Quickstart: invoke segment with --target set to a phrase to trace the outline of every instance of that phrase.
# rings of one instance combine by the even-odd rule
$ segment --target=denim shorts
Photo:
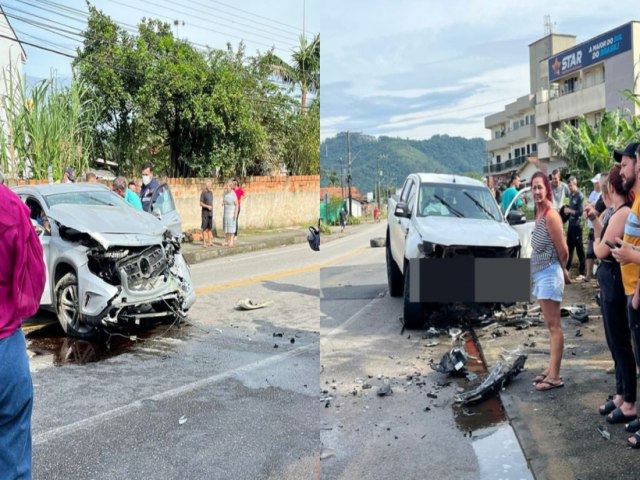
[[[538,300],[551,300],[561,302],[564,289],[564,276],[562,266],[558,263],[553,263],[544,269],[535,273],[532,275],[534,287],[532,293]]]

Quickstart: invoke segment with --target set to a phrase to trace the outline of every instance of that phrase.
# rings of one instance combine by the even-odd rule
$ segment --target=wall
[[[319,216],[319,176],[291,176],[287,177],[249,177],[242,186],[247,195],[241,200],[240,229],[262,229],[315,224]],[[188,178],[168,179],[156,178],[161,183],[165,182],[169,184],[179,213],[181,217],[183,232],[201,228],[201,208],[199,204],[200,195],[204,188],[205,179]],[[213,184],[214,200],[214,219],[218,233],[222,233],[222,206],[223,184]],[[47,184],[46,180],[42,181],[18,181],[8,178],[8,186],[31,184]],[[111,182],[100,182],[110,187]]]
[[[243,187],[247,195],[241,200],[240,229],[259,229],[303,225],[319,217],[319,176],[290,176],[288,177],[248,177]],[[183,231],[201,228],[201,209],[199,205],[199,197],[204,188],[204,179],[168,179],[178,211],[182,219]],[[222,207],[223,185],[214,185],[214,220],[219,233],[222,229]]]

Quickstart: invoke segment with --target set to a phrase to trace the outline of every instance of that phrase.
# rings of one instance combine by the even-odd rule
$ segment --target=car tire
[[[62,328],[67,335],[77,338],[85,339],[95,337],[99,331],[96,326],[86,324],[80,314],[78,294],[78,281],[75,273],[70,272],[64,275],[56,284],[56,313]]]
[[[403,277],[402,273],[392,257],[391,251],[390,249],[389,232],[387,232],[386,245],[386,260],[388,283],[390,296],[395,297],[400,297],[403,293]]]
[[[403,318],[404,326],[408,329],[414,329],[421,328],[425,323],[425,312],[426,314],[425,304],[421,302],[410,302],[410,269],[408,261],[405,266],[404,275],[404,284],[403,295],[404,299]]]

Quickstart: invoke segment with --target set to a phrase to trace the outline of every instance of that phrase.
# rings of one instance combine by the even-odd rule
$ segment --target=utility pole
[[[376,181],[377,189],[377,200],[378,210],[380,210],[381,206],[381,177],[382,173],[380,169],[380,158],[386,159],[388,155],[384,154],[383,155],[379,155],[377,159]]]
[[[349,213],[350,218],[352,215],[352,193],[351,189],[352,181],[351,168],[350,145],[350,133],[351,132],[347,131],[347,152],[348,174],[347,178],[348,186],[348,193],[349,203],[348,202]]]

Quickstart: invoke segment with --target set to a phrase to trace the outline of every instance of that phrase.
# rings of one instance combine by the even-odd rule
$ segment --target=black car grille
[[[121,270],[126,277],[129,288],[138,289],[143,286],[148,284],[148,281],[157,277],[168,267],[163,249],[159,246],[155,246],[149,248],[132,258],[127,259],[121,263]]]

